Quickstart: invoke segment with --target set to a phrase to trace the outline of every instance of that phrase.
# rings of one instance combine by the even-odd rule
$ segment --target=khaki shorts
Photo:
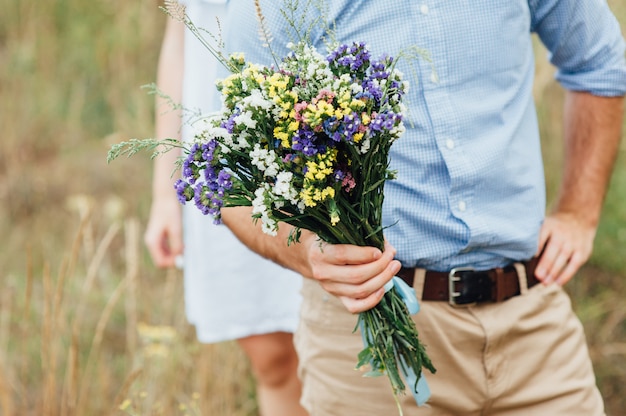
[[[422,341],[437,370],[435,375],[425,372],[432,394],[426,406],[418,407],[410,394],[401,397],[404,416],[442,415],[565,416],[604,416],[603,401],[597,388],[581,323],[572,311],[569,297],[560,287],[553,285],[546,287],[540,284],[521,295],[502,303],[492,303],[466,308],[453,308],[445,302],[422,302],[420,311],[414,318]],[[328,294],[315,281],[304,279],[302,316],[295,340],[300,359],[300,374],[303,384],[302,403],[312,416],[359,416],[372,415],[389,416],[398,415],[387,376],[372,378],[361,376],[366,369],[356,371],[357,354],[363,347],[360,334],[354,330],[358,316],[350,314],[336,298]]]

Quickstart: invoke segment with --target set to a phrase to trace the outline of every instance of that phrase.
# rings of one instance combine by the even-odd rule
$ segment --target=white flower
[[[232,135],[225,129],[215,124],[215,118],[212,114],[200,120],[200,125],[194,124],[195,135],[196,139],[202,142],[206,142],[214,138],[228,145],[232,142]]]
[[[279,165],[275,162],[276,156],[275,152],[272,150],[262,149],[258,143],[256,143],[253,150],[249,154],[251,159],[251,163],[264,173],[264,175],[269,177],[273,177],[277,175],[279,170]]]
[[[290,182],[292,178],[293,174],[291,172],[287,172],[283,171],[276,175],[276,182],[274,186],[274,193],[277,195],[281,195],[286,196],[289,194],[290,186]]]
[[[278,174],[280,166],[275,162],[273,161],[269,163],[268,163],[267,167],[265,170],[264,175],[267,177],[274,177]],[[272,150],[272,154],[274,153]]]
[[[267,208],[265,204],[265,189],[262,187],[255,190],[255,197],[252,203],[252,214],[264,214],[267,212]]]
[[[264,97],[259,89],[255,89],[251,91],[250,95],[244,98],[242,102],[246,107],[250,107],[255,108],[267,110],[273,107],[273,102],[264,98]]]
[[[239,133],[237,137],[236,136],[237,142],[233,143],[233,147],[238,150],[240,150],[251,147],[250,146],[249,138],[250,140],[251,135],[246,131]]]
[[[264,184],[255,190],[255,197],[252,203],[252,215],[261,219],[263,232],[270,235],[275,236],[277,235],[278,226],[276,220],[270,216],[270,211],[266,205],[266,201],[272,197],[271,193],[269,189],[270,184]]]
[[[276,175],[276,182],[273,189],[273,193],[277,196],[282,197],[287,200],[294,205],[298,205],[300,201],[297,197],[298,193],[291,184],[291,181],[294,175],[290,172],[282,171]],[[281,207],[275,206],[279,209]]]
[[[360,146],[360,150],[362,154],[364,154],[368,152],[370,148],[371,144],[370,137],[368,136],[366,136],[364,140],[361,141]]]
[[[238,115],[234,118],[234,122],[238,124],[242,124],[246,126],[247,128],[252,129],[256,128],[257,122],[257,121],[252,119],[252,115],[254,115],[249,111],[244,111]]]
[[[278,227],[277,222],[271,218],[267,217],[268,216],[264,216],[261,218],[262,222],[262,231],[267,234],[272,236],[276,236],[277,235]]]
[[[351,91],[353,95],[355,95],[363,92],[363,88],[361,85],[354,83],[353,82],[350,86]]]

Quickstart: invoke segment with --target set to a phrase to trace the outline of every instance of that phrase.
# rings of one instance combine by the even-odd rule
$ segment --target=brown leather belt
[[[500,302],[521,294],[520,281],[516,267],[512,264],[505,267],[479,271],[466,267],[460,267],[447,272],[426,271],[422,295],[422,300],[433,301],[447,301],[453,305],[469,305],[484,302]],[[530,288],[540,282],[534,274],[538,260],[537,256],[529,260],[521,262],[526,272],[527,287]],[[403,267],[397,275],[405,281],[412,288],[416,269]]]

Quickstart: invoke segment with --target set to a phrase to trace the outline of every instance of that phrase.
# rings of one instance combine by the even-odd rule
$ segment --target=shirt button
[[[423,3],[420,7],[420,9],[421,13],[425,15],[429,13],[429,9],[428,5],[424,4]]]
[[[462,212],[464,212],[465,211],[467,207],[465,201],[460,201],[458,205],[459,210]]]
[[[454,141],[451,139],[447,139],[446,142],[446,147],[451,150],[454,149],[455,145]]]
[[[430,78],[431,82],[436,84],[439,83],[439,79],[436,71],[434,69],[431,71],[431,75]]]

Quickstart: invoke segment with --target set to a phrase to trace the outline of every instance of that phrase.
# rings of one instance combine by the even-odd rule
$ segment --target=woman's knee
[[[288,382],[296,376],[297,366],[297,357],[293,342],[292,334],[288,333],[272,333],[270,334],[258,335],[245,338],[238,340],[240,345],[248,357],[250,361],[257,383],[270,387],[273,386],[280,386]]]

